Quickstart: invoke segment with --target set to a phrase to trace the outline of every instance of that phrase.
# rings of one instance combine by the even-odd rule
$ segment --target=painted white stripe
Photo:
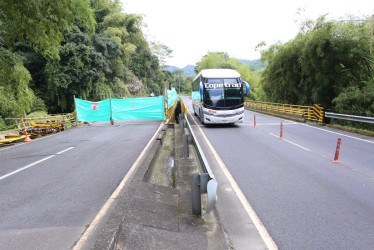
[[[282,139],[285,141],[300,148],[310,152],[311,150],[300,145],[285,139]]]
[[[70,147],[57,153],[55,154],[58,155],[59,155],[74,148],[75,147]]]
[[[49,156],[38,161],[30,164],[24,167],[10,173],[0,177],[0,180],[4,179],[15,174],[31,167],[38,164],[51,158],[55,156],[56,155],[52,155],[50,156]]]
[[[298,144],[283,138],[283,141],[285,141],[289,143],[302,149],[310,152],[311,150]],[[272,133],[268,133],[271,135],[277,138],[281,137]]]
[[[365,142],[374,144],[374,141],[371,141],[359,138],[352,136],[347,135],[340,133],[332,131],[331,131],[324,129],[315,127],[305,124],[300,124],[304,126],[305,126],[319,130],[334,134],[338,135],[343,136],[354,139]]]
[[[12,172],[0,177],[0,180],[4,179],[13,175],[17,173],[27,169],[36,165],[47,160],[63,153],[75,147],[70,147],[70,148],[63,150],[57,153],[58,154],[51,155],[40,160],[30,164],[26,166]]]
[[[277,250],[278,248],[265,227],[248,201],[229,171],[208,139],[205,135],[200,126],[197,126],[218,163],[222,170],[226,176],[239,199],[247,213],[249,217],[252,221],[269,250]],[[197,124],[194,118],[188,110],[190,117],[193,117],[193,121]]]

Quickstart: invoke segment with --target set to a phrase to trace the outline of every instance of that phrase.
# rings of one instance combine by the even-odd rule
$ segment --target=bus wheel
[[[201,123],[204,124],[204,119],[202,110],[201,109],[199,110]]]

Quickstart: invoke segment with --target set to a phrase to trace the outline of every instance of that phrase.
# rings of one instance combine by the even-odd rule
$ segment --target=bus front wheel
[[[204,118],[202,110],[200,108],[199,112],[201,123],[204,124]]]

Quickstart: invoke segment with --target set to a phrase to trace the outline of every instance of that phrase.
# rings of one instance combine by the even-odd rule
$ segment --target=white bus
[[[241,76],[237,71],[229,69],[207,69],[201,71],[194,79],[192,83],[192,103],[194,114],[199,116],[202,123],[205,124],[227,124],[242,123],[244,118],[244,98],[243,85],[246,85],[246,94],[249,94],[249,84],[241,80]]]

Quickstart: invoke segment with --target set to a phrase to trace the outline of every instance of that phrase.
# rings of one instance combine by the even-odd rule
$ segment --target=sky
[[[147,25],[142,29],[148,41],[158,42],[165,45],[173,50],[172,57],[166,60],[166,64],[183,68],[188,65],[196,65],[207,52],[226,52],[231,57],[239,59],[260,59],[260,52],[256,50],[256,46],[263,41],[268,45],[278,42],[286,42],[293,39],[297,35],[301,21],[308,19],[316,20],[321,15],[328,14],[328,19],[337,20],[345,20],[348,15],[353,15],[360,19],[374,15],[374,2],[367,0],[341,1],[333,0],[285,0],[281,1],[267,0],[180,0],[121,0],[124,13],[135,13],[143,16],[143,22]]]

